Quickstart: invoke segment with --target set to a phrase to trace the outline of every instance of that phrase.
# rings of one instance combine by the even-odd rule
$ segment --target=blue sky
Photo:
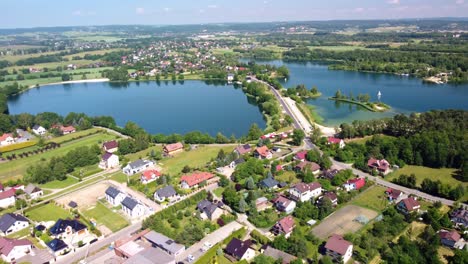
[[[0,28],[51,26],[130,24],[188,24],[230,22],[252,22],[306,20],[359,19],[384,19],[407,18],[440,17],[466,17],[468,13],[468,0],[286,0],[165,0],[78,0],[74,1],[66,0],[12,0],[1,1],[2,13],[0,17]]]

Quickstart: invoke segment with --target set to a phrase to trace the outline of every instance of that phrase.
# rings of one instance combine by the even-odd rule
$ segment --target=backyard
[[[71,218],[72,214],[68,211],[58,206],[53,203],[47,203],[49,204],[42,205],[31,210],[25,212],[25,216],[31,219],[32,220],[39,222],[44,221],[54,221],[54,222],[60,218],[63,219]]]
[[[98,201],[95,206],[83,212],[83,215],[90,220],[94,219],[98,225],[100,224],[104,225],[108,228],[113,232],[115,232],[129,225],[128,224],[127,220],[118,213],[114,212],[99,201]]]
[[[370,209],[374,210],[375,211],[380,212],[384,210],[388,204],[388,201],[386,196],[385,193],[386,188],[385,188],[381,186],[372,186],[352,200],[351,203],[352,204]]]

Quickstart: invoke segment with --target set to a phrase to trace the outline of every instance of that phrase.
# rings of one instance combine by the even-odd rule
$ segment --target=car
[[[189,263],[193,262],[195,259],[193,255],[188,255],[187,259]]]
[[[209,249],[214,246],[209,242],[205,242],[204,244],[204,248],[205,246],[208,250]]]

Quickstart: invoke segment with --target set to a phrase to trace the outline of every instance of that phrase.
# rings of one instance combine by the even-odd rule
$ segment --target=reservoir
[[[28,113],[35,114],[42,112],[55,112],[64,116],[70,112],[83,112],[90,116],[108,115],[114,117],[118,126],[123,126],[129,121],[134,122],[152,134],[159,133],[167,134],[176,133],[182,134],[197,130],[214,136],[219,131],[228,137],[233,134],[237,137],[247,134],[249,128],[253,123],[257,123],[261,129],[265,128],[265,121],[257,106],[250,102],[241,89],[237,89],[230,85],[209,85],[201,81],[186,81],[182,83],[164,82],[159,83],[153,82],[131,82],[127,84],[117,84],[104,82],[92,83],[60,84],[33,88],[9,99],[8,103],[10,114]]]

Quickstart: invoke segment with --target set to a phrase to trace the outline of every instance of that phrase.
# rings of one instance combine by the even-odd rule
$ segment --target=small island
[[[340,90],[338,90],[333,97],[329,97],[329,100],[333,100],[343,102],[354,104],[361,106],[370,111],[375,112],[384,112],[392,108],[388,105],[384,103],[380,102],[369,102],[370,98],[369,94],[358,94],[355,98],[352,94],[349,96],[343,95]]]
[[[316,86],[313,86],[309,91],[304,84],[301,84],[294,87],[289,88],[283,92],[283,95],[289,97],[294,100],[298,102],[300,102],[304,100],[304,99],[317,98],[321,96],[322,94],[323,93],[319,92]]]

